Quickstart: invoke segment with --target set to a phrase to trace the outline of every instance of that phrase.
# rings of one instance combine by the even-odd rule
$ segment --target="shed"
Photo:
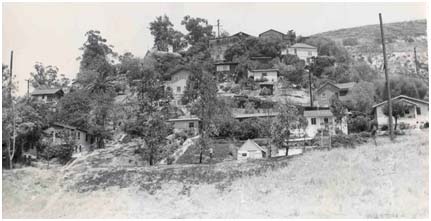
[[[237,160],[256,159],[261,159],[266,157],[266,152],[268,151],[264,148],[260,146],[255,142],[254,141],[249,139],[239,148],[237,155]]]

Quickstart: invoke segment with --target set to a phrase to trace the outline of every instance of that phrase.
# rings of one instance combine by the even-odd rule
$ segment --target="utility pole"
[[[29,97],[29,83],[30,79],[25,80],[27,81],[27,97]]]
[[[220,22],[219,21],[221,20],[217,19],[217,27],[218,33],[217,31],[218,35],[217,33],[218,39],[220,36]]]
[[[414,54],[415,64],[416,74],[419,75],[419,70],[417,58],[416,47],[414,47]]]
[[[312,89],[312,85],[311,68],[312,67],[308,68],[309,78],[309,89],[310,103],[310,107],[313,107],[313,102]],[[313,58],[312,56],[311,60],[314,64],[314,56]]]
[[[382,47],[383,51],[384,67],[386,81],[386,85],[388,100],[388,106],[389,110],[388,119],[389,128],[390,136],[390,140],[393,141],[394,137],[393,129],[392,124],[392,109],[391,92],[390,83],[388,74],[388,70],[386,54],[385,41],[384,35],[382,17],[380,12],[379,15],[381,33]]]
[[[11,152],[10,145],[8,146],[9,166],[11,170],[13,167],[13,162],[12,164],[14,153],[15,153],[16,137],[16,128],[15,109],[12,95],[13,77],[13,51],[11,51],[10,64],[10,68],[9,95],[10,100],[11,104],[12,124],[13,131],[12,144],[12,150]]]

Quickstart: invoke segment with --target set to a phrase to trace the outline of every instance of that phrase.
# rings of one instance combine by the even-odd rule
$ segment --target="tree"
[[[374,104],[375,93],[375,89],[373,83],[368,82],[364,81],[360,81],[359,83],[356,83],[354,87],[350,90],[349,91],[347,95],[346,104],[351,110],[358,111],[362,113],[366,113],[366,114],[371,112],[373,104]]]
[[[94,71],[98,71],[98,68],[108,62],[108,63],[112,62],[110,61],[118,55],[113,51],[113,46],[106,44],[107,40],[101,36],[100,31],[94,30],[89,30],[85,35],[87,38],[83,46],[79,49],[83,51],[83,55],[77,59],[80,59],[80,74],[86,74],[81,71],[89,70]],[[79,79],[79,74],[78,77]]]
[[[77,127],[84,129],[90,129],[89,120],[90,112],[92,108],[92,102],[90,98],[88,93],[84,90],[78,90],[69,93],[60,99],[57,105],[57,110],[55,114],[55,121],[58,122]]]
[[[58,73],[59,69],[57,67],[49,65],[50,66],[44,66],[42,63],[38,62],[34,65],[36,72],[31,72],[30,74],[32,78],[31,81],[30,79],[33,88],[43,89],[56,88],[61,88],[69,86],[70,82],[70,80],[63,75],[65,74],[60,74],[61,79],[58,79]]]
[[[212,32],[213,26],[209,24],[207,20],[202,18],[193,18],[188,15],[186,16],[185,16],[181,22],[181,24],[185,26],[185,27],[188,32],[189,33],[185,35],[185,38],[191,46],[199,42],[205,42],[205,43],[211,38],[215,37],[213,31]]]
[[[165,16],[160,16],[156,17],[156,20],[150,23],[150,28],[151,33],[154,37],[154,46],[159,50],[164,51],[168,51],[168,45],[173,46],[174,51],[180,50],[185,47],[187,43],[184,38],[184,35],[180,32],[173,29],[173,25],[170,21],[168,16],[164,15]]]
[[[286,156],[288,156],[288,152],[289,148],[288,144],[290,135],[291,134],[290,130],[296,127],[299,114],[298,110],[295,106],[286,102],[279,105],[277,109],[278,109],[278,114],[273,121],[271,127],[272,140],[271,141],[276,147],[280,148],[285,147],[286,149]],[[269,157],[271,157],[271,151],[269,151]]]
[[[195,63],[191,65],[191,74],[187,82],[185,91],[182,100],[183,104],[192,104],[192,108],[191,112],[197,115],[201,120],[201,137],[199,142],[200,148],[200,155],[199,162],[202,163],[203,157],[203,152],[208,149],[209,141],[209,135],[214,127],[211,126],[214,124],[215,109],[213,109],[217,102],[217,88],[216,81],[212,75],[208,71],[208,69],[205,69],[205,65],[201,66],[201,64]]]
[[[408,108],[406,104],[402,101],[397,100],[392,102],[392,115],[394,118],[395,122],[394,126],[394,130],[398,129],[397,128],[397,122],[399,118],[404,116],[407,109]],[[383,108],[383,113],[387,116],[389,116],[389,107],[387,103],[386,103]]]
[[[154,165],[160,158],[160,153],[164,151],[162,148],[166,143],[166,138],[171,130],[171,129],[166,122],[168,114],[167,110],[167,106],[172,95],[165,90],[163,86],[163,82],[160,75],[153,70],[143,67],[140,71],[140,78],[135,80],[133,93],[137,95],[137,103],[138,109],[135,120],[133,120],[126,125],[126,132],[134,136],[141,138],[145,143],[141,149],[144,159],[148,160],[150,165]],[[165,102],[158,102],[160,101],[167,101]]]

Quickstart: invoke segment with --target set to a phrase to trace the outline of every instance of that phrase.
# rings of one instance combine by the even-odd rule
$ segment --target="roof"
[[[252,140],[248,139],[239,149],[240,150],[245,150],[256,149],[260,150],[264,152],[266,152],[266,150],[260,146],[255,142]]]
[[[56,88],[54,89],[35,89],[32,93],[31,95],[33,96],[36,95],[42,95],[55,94],[60,91],[63,93],[64,93],[62,89],[63,88]]]
[[[400,95],[398,96],[397,96],[391,99],[392,101],[397,99],[406,100],[407,102],[414,103],[420,103],[427,104],[428,106],[429,102],[424,100],[414,98],[404,95]],[[373,106],[373,109],[386,103],[388,101],[384,101],[384,102],[379,103]]]
[[[168,120],[168,122],[172,122],[187,121],[200,121],[200,119],[198,117],[194,116],[181,116],[183,117],[176,118],[172,118]]]
[[[247,118],[264,117],[270,117],[277,116],[278,114],[277,112],[273,112],[271,113],[261,113],[245,114],[238,114],[234,115],[234,118],[239,119]]]
[[[304,117],[332,117],[333,115],[331,111],[332,110],[326,109],[321,109],[319,110],[305,110],[304,113]]]
[[[240,31],[240,32],[237,33],[230,36],[228,37],[239,36],[246,36],[247,37],[252,36],[248,34]]]
[[[239,63],[237,62],[216,62],[218,63],[214,63],[214,65],[235,65]]]
[[[273,59],[273,57],[267,56],[253,56],[249,58],[251,59],[249,60],[269,60]]]
[[[248,70],[251,72],[269,72],[274,71],[279,72],[279,70],[277,69],[257,69],[253,70]]]
[[[284,36],[285,34],[279,31],[272,29],[270,29],[266,31],[261,33],[260,35],[259,33],[259,37],[264,34],[271,31],[276,32]]]
[[[57,122],[55,122],[50,125],[52,126],[56,126],[69,129],[72,130],[78,130],[88,133],[88,131],[84,129],[79,128],[74,126],[66,125],[68,124],[64,124]]]
[[[315,47],[307,44],[301,43],[297,43],[289,47],[292,48],[303,48],[314,49],[318,49]]]
[[[335,84],[338,88],[343,89],[349,89],[355,86],[356,82],[350,82],[346,83],[339,83]]]

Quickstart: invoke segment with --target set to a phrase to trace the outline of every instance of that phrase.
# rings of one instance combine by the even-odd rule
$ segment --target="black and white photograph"
[[[430,5],[427,1],[405,2],[255,2],[182,2],[178,1],[160,2],[22,2],[2,1],[2,219],[330,219],[429,219],[429,81],[427,20]]]

